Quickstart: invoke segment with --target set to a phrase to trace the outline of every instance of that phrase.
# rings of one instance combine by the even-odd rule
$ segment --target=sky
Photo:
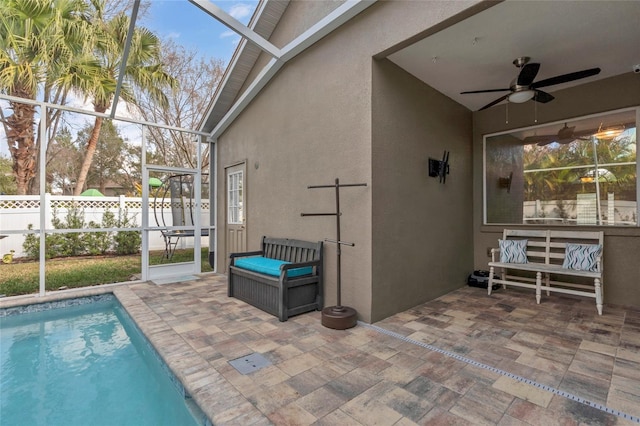
[[[240,40],[239,36],[208,14],[187,0],[149,0],[150,6],[146,14],[138,17],[137,23],[146,27],[164,40],[170,39],[174,42],[209,58],[222,59],[225,65],[229,63],[234,51]],[[215,4],[236,19],[247,25],[258,4],[258,0],[214,0]],[[88,102],[78,98],[69,99],[68,105],[73,107],[91,111],[93,106]],[[0,125],[0,157],[9,158],[9,153],[3,129]],[[90,116],[81,116],[82,118],[71,124],[76,130],[94,119]],[[128,116],[126,109],[119,102],[117,116]],[[123,135],[134,139],[133,135],[139,133],[133,125],[129,125],[131,135]],[[0,107],[6,108],[7,102],[1,101]]]
[[[209,57],[223,59],[224,63],[228,63],[240,39],[238,35],[196,6],[186,0],[151,0],[151,6],[147,14],[138,21],[163,39],[171,39],[176,43],[198,51]],[[257,5],[258,0],[215,0],[215,4],[236,19],[247,25]]]

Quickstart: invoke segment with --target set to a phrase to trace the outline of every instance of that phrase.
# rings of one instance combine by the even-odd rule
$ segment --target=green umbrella
[[[92,188],[85,191],[80,194],[82,196],[100,196],[100,197],[104,196],[100,191],[94,188]]]
[[[162,181],[159,179],[154,177],[150,177],[148,181],[148,186],[156,188],[162,186]]]

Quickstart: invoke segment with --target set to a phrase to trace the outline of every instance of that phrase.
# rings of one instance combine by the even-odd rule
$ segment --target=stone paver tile
[[[408,383],[414,380],[416,376],[415,371],[410,369],[405,368],[394,365],[390,365],[390,366],[378,373],[378,376],[388,381],[403,385]]]
[[[317,421],[313,426],[334,426],[338,425],[345,426],[366,426],[361,423],[341,410],[335,410]]]
[[[423,376],[418,376],[403,388],[419,397],[429,401],[436,406],[446,410],[452,407],[462,395],[451,390]]]
[[[270,351],[263,353],[264,356],[269,359],[272,363],[277,364],[304,353],[301,350],[290,344],[286,344],[277,347]]]
[[[262,391],[252,395],[248,399],[264,414],[268,416],[275,411],[299,398],[300,395],[293,389],[285,384],[280,384],[276,386],[264,387]]]
[[[335,340],[328,337],[329,336],[324,336],[317,333],[314,335],[297,340],[293,344],[294,346],[302,351],[307,352],[312,351],[316,348],[331,343]]]
[[[262,417],[262,415],[250,402],[246,401],[244,403],[238,404],[218,413],[216,413],[215,417],[217,424],[227,424],[232,421],[247,415],[254,417]]]
[[[637,362],[624,359],[616,359],[613,370],[613,375],[618,376],[634,379],[640,383],[640,362]]]
[[[493,385],[494,388],[510,394],[521,399],[531,402],[542,407],[547,407],[553,396],[552,393],[525,383],[516,380],[506,376],[501,376]]]
[[[433,403],[427,399],[419,397],[402,388],[393,385],[383,389],[382,394],[374,398],[378,403],[386,405],[406,418],[413,422],[417,422],[433,408]]]
[[[499,422],[504,412],[498,411],[491,407],[466,397],[461,397],[449,411],[450,413],[467,420],[471,423],[477,425],[494,425]]]
[[[356,348],[368,344],[373,339],[369,335],[365,333],[364,327],[357,327],[346,336],[339,340],[341,344],[346,344],[352,346]]]
[[[616,353],[617,360],[618,359],[623,359],[640,363],[640,351],[624,348],[618,347]]]
[[[571,371],[568,371],[560,384],[559,389],[569,393],[583,398],[590,401],[602,404],[606,403],[608,393],[610,386],[610,381],[587,376],[583,374]]]
[[[414,422],[409,419],[405,417],[402,417],[400,420],[393,424],[393,426],[419,426],[419,424]]]
[[[297,404],[316,417],[321,418],[334,411],[340,407],[348,401],[348,399],[333,392],[325,388],[320,388],[308,394],[297,400]]]
[[[524,422],[530,425],[561,426],[573,426],[579,423],[569,417],[561,417],[556,413],[533,403],[516,398],[507,411],[506,414],[514,418]]]
[[[457,361],[443,356],[437,357],[433,356],[432,359],[427,359],[427,362],[420,367],[416,372],[434,381],[443,384],[448,379],[454,375],[460,370],[467,366],[467,364],[461,361]]]
[[[279,426],[296,426],[311,425],[317,420],[316,417],[305,410],[295,403],[291,403],[278,409],[269,415],[268,416],[273,423]]]
[[[505,412],[514,399],[513,395],[483,384],[476,383],[466,392],[465,397],[475,400],[479,403],[490,406],[495,410],[499,412]]]
[[[505,414],[501,419],[497,426],[530,426],[530,424],[510,416]]]
[[[594,342],[586,340],[583,340],[580,344],[579,349],[586,351],[594,352],[614,357],[616,356],[617,348],[616,346],[609,345],[601,343]]]
[[[572,358],[572,356],[565,365],[557,361],[541,357],[535,353],[525,352],[515,361],[518,363],[545,372],[562,376],[566,371],[570,365]]]
[[[310,369],[294,376],[284,381],[301,395],[306,395],[325,385],[330,380],[318,374],[312,369]]]
[[[606,405],[611,408],[615,409],[627,414],[640,418],[640,386],[637,380],[615,376],[612,379],[612,383],[609,392]]]
[[[322,361],[315,357],[310,353],[304,353],[284,361],[277,365],[281,370],[290,376],[294,376],[312,368],[320,364]]]
[[[271,339],[262,339],[254,340],[249,342],[245,342],[246,346],[250,348],[255,352],[263,354],[267,352],[272,351],[280,347],[278,343],[272,341]]]
[[[578,351],[575,356],[569,367],[569,371],[582,374],[591,377],[598,379],[609,381],[613,370],[614,362],[614,357],[595,352],[585,351]]]
[[[429,412],[420,420],[419,424],[433,426],[469,426],[475,424],[465,419],[438,407],[436,407]]]
[[[570,399],[555,395],[548,408],[559,418],[566,418],[579,423],[579,424],[596,425],[611,425],[616,423],[617,419],[615,415],[611,414],[590,406]]]
[[[402,415],[396,411],[385,405],[379,404],[374,400],[369,399],[365,401],[363,401],[357,398],[341,406],[341,410],[363,424],[372,426],[377,425],[392,425],[397,422],[402,418]]]
[[[367,372],[356,369],[330,382],[323,387],[335,393],[339,396],[348,399],[354,398],[373,386],[381,380],[381,378]]]

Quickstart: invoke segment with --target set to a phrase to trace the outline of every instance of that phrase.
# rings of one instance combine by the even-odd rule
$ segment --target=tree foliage
[[[525,200],[529,201],[538,200],[559,200],[576,199],[576,194],[594,192],[594,182],[581,178],[587,176],[589,172],[595,173],[594,166],[597,158],[598,170],[605,168],[616,178],[603,178],[598,181],[603,192],[615,192],[618,199],[624,199],[635,200],[636,176],[635,164],[617,165],[613,166],[614,163],[634,163],[636,159],[636,141],[634,136],[626,135],[621,137],[599,140],[582,140],[578,139],[568,144],[552,144],[541,147],[534,145],[525,146],[524,153],[524,163],[525,171],[540,170],[525,173]]]
[[[104,194],[107,194],[107,185],[122,189],[119,195],[134,192],[136,180],[131,180],[131,156],[139,167],[139,148],[131,145],[122,136],[112,120],[105,120],[97,143],[95,159],[87,178],[87,186],[97,188]],[[93,125],[89,123],[79,130],[74,141],[68,129],[63,128],[58,135],[50,144],[51,157],[47,171],[48,192],[53,193],[60,193],[66,195],[72,195],[75,185],[75,181],[83,161],[82,152],[85,150],[93,130]],[[139,174],[135,174],[135,179],[139,179]]]
[[[95,63],[90,56],[93,39],[89,17],[89,4],[82,0],[3,0],[0,4],[0,92],[16,97],[35,100],[40,92],[43,100],[63,103],[72,85],[80,85],[81,81],[91,77],[96,71]],[[34,130],[38,112],[36,106],[21,102],[9,101],[12,114],[0,113],[13,163],[13,170],[18,194],[23,195],[27,193],[38,169],[38,153],[43,141],[37,141]],[[61,112],[47,112],[49,128],[54,134]]]
[[[199,128],[204,114],[208,109],[211,96],[221,81],[224,71],[223,61],[219,59],[204,59],[195,51],[189,50],[170,41],[163,41],[161,57],[167,73],[176,76],[181,90],[169,98],[167,104],[156,103],[143,91],[136,89],[136,109],[143,120],[181,128],[194,129]],[[196,168],[196,151],[199,141],[196,136],[184,132],[153,127],[149,127],[147,139],[151,146],[147,162],[158,164],[180,167]],[[208,166],[208,143],[202,154],[203,162],[202,167],[205,171]]]
[[[95,59],[100,65],[100,72],[92,81],[86,82],[76,88],[92,100],[95,112],[104,114],[111,105],[116,93],[118,81],[123,81],[120,91],[120,98],[131,104],[136,104],[138,98],[134,94],[134,88],[138,89],[154,102],[164,106],[168,104],[167,91],[177,91],[178,81],[166,71],[160,57],[160,39],[146,28],[136,25],[130,44],[129,54],[123,67],[125,44],[131,22],[129,16],[123,12],[106,21],[103,14],[104,1],[96,0],[92,3],[97,9],[92,23],[96,31]],[[84,159],[76,183],[74,195],[79,195],[86,187],[86,182],[96,149],[103,120],[102,116],[96,116],[93,129],[84,153]]]
[[[0,157],[0,195],[15,195],[17,191],[17,187],[14,178],[13,180],[12,166],[12,162],[9,158]]]

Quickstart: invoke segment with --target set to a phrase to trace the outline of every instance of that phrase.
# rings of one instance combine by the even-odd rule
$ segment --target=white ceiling
[[[630,72],[635,64],[640,64],[640,0],[580,1],[505,1],[390,55],[389,59],[427,84],[471,110],[477,110],[508,92],[460,95],[461,91],[507,88],[520,71],[511,63],[516,57],[529,56],[532,62],[539,62],[541,66],[535,81],[599,66],[602,71],[598,75],[568,83],[542,88],[549,93],[572,86]]]

